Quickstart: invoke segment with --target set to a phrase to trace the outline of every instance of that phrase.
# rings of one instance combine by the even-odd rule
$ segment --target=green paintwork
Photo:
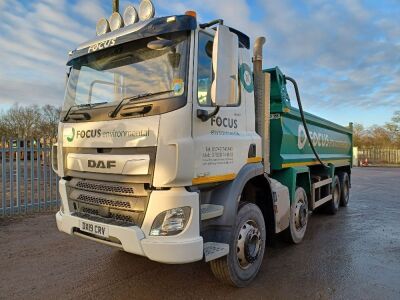
[[[295,193],[297,186],[302,186],[305,190],[308,195],[310,192],[311,186],[310,175],[310,171],[308,167],[293,167],[284,169],[274,172],[273,178],[277,180],[284,185],[288,187],[290,196],[290,203],[293,203],[294,199]],[[297,178],[299,175],[308,178],[308,180],[304,180],[300,185],[298,185]]]
[[[292,107],[286,88],[286,81],[281,71],[278,67],[263,71],[271,74],[271,98],[270,145],[270,158],[272,171],[278,171],[290,166],[310,165],[314,165],[317,161],[306,138],[302,123],[300,114],[297,108]],[[321,159],[337,166],[341,165],[351,165],[352,155],[352,130],[305,112],[306,121],[315,147]]]

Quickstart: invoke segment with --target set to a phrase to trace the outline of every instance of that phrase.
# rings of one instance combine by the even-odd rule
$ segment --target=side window
[[[203,32],[199,32],[199,36],[198,63],[198,75],[197,73],[198,87],[197,91],[198,103],[202,106],[212,106],[211,95],[211,85],[213,80],[212,59],[213,43],[214,37],[211,36]],[[236,87],[238,90],[236,94],[237,98],[233,106],[238,106],[240,103],[240,80],[238,80],[238,86]]]
[[[205,106],[212,106],[211,97],[211,86],[213,78],[212,63],[212,57],[213,41],[214,37],[211,36],[200,31],[199,35],[199,39],[198,60],[198,93],[198,101],[200,105]]]

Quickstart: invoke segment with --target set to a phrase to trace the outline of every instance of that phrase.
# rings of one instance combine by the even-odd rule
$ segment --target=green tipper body
[[[310,166],[319,164],[313,152],[307,139],[299,110],[292,106],[286,88],[286,81],[280,69],[277,67],[263,71],[271,74],[271,94],[270,98],[271,108],[270,135],[270,158],[272,170],[279,170],[292,167]],[[336,124],[324,119],[308,113],[305,113],[306,122],[315,148],[320,157],[323,162],[337,166],[352,165],[352,126],[344,127]]]

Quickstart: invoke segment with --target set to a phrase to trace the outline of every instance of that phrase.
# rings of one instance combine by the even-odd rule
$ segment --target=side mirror
[[[214,41],[212,53],[212,63],[214,74],[214,80],[211,87],[211,99],[215,106],[228,106],[237,103],[237,97],[238,63],[238,39],[237,35],[231,32],[228,27],[219,24]]]

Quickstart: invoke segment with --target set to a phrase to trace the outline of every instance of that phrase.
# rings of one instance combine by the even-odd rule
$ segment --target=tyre
[[[308,202],[306,193],[304,189],[300,187],[298,187],[295,192],[295,199],[291,206],[290,211],[289,228],[285,230],[284,236],[287,241],[296,244],[300,243],[303,239],[307,228],[308,218]]]
[[[341,188],[340,205],[341,206],[345,207],[348,206],[350,193],[350,179],[348,173],[344,172],[344,173],[339,174],[340,184]]]
[[[337,176],[334,177],[334,182],[332,190],[332,200],[330,200],[327,204],[327,209],[328,213],[333,215],[336,214],[339,208],[340,199],[341,191],[339,177]]]
[[[216,278],[222,282],[237,287],[246,287],[254,279],[258,272],[263,260],[265,249],[266,232],[265,223],[261,210],[255,204],[249,203],[245,203],[240,206],[236,219],[235,229],[230,244],[230,250],[228,255],[210,262],[211,269]]]

